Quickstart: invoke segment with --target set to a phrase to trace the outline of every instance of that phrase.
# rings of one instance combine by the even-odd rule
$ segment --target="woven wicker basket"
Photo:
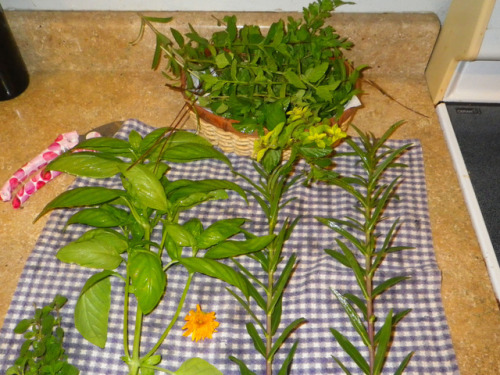
[[[257,135],[240,133],[231,126],[237,121],[224,118],[217,115],[200,106],[194,105],[190,114],[196,123],[199,134],[211,142],[215,146],[219,147],[223,152],[231,152],[241,156],[253,156],[254,142],[258,137]],[[332,127],[336,122],[343,131],[347,131],[348,126],[358,107],[351,107],[346,109],[338,121],[331,120]]]

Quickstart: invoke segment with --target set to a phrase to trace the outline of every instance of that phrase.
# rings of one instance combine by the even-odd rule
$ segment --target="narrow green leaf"
[[[273,297],[269,306],[268,312],[272,310],[281,296],[294,268],[296,258],[296,254],[292,254],[286,264],[278,280],[273,288]]]
[[[273,345],[271,350],[268,356],[268,358],[273,358],[276,353],[281,346],[284,342],[297,327],[307,321],[306,320],[305,318],[300,318],[298,319],[297,319],[291,323],[286,327],[278,338]]]
[[[207,179],[207,180],[192,181],[186,180],[179,180],[171,183],[172,187],[168,191],[169,199],[173,202],[197,193],[207,193],[220,190],[231,190],[236,192],[246,200],[246,193],[240,186],[230,181],[224,180]]]
[[[252,339],[255,348],[263,357],[267,359],[266,354],[266,349],[264,341],[261,339],[255,327],[252,323],[247,323],[246,326],[247,331]]]
[[[276,333],[278,328],[281,322],[282,312],[282,304],[283,298],[279,298],[273,310],[271,317],[271,334],[273,337]]]
[[[374,374],[381,374],[382,370],[384,364],[386,359],[393,326],[392,323],[392,308],[388,314],[382,327],[379,332],[380,332],[376,353],[375,357],[374,368]]]
[[[128,261],[128,268],[134,293],[137,299],[143,313],[148,315],[157,305],[162,297],[166,287],[166,275],[162,268],[162,263],[158,255],[150,251],[136,250],[131,255]]]
[[[249,370],[245,363],[237,358],[233,356],[229,356],[229,359],[234,362],[239,366],[240,374],[241,375],[256,375],[256,373]]]
[[[344,310],[348,316],[351,323],[363,341],[366,346],[370,346],[370,341],[367,330],[362,321],[357,313],[350,304],[348,300],[337,291],[335,289],[331,289],[336,298],[338,299],[342,306]]]
[[[365,271],[359,264],[353,253],[351,251],[342,241],[336,239],[337,243],[342,250],[344,254],[350,265],[350,267],[353,271],[357,282],[359,286],[362,291],[365,298],[368,298],[368,292],[366,288],[365,279]]]
[[[349,262],[345,256],[340,252],[333,250],[329,249],[325,249],[324,251],[339,262],[343,265],[349,268],[351,268],[351,266]]]
[[[362,371],[366,374],[370,374],[370,368],[366,360],[362,356],[356,347],[345,337],[341,333],[336,330],[332,328],[331,331],[333,335],[339,344],[345,352],[349,355]]]
[[[363,244],[351,233],[340,226],[338,221],[334,219],[317,217],[316,219],[320,222],[336,232],[340,234],[356,246],[356,248],[361,251],[360,252],[364,253],[365,248]]]
[[[181,145],[175,145],[166,149],[162,156],[163,159],[170,162],[181,163],[185,163],[198,160],[211,159],[219,160],[231,166],[229,159],[221,152],[210,146],[205,145],[197,143],[185,143]]]
[[[128,158],[132,157],[133,155],[130,144],[127,141],[115,138],[100,137],[86,140],[78,144],[78,149],[85,150],[97,151],[104,154],[118,156]]]
[[[414,352],[410,352],[403,360],[394,374],[395,375],[402,375],[409,362],[414,354]]]
[[[337,357],[333,356],[332,357],[339,366],[344,372],[345,374],[350,375],[351,375],[351,373],[345,366]]]
[[[218,369],[206,361],[200,358],[194,357],[196,358],[191,358],[187,360],[180,366],[178,370],[173,373],[176,375],[224,375]]]
[[[216,259],[220,259],[252,253],[261,250],[267,246],[275,237],[274,235],[268,235],[266,236],[258,237],[243,241],[226,241],[219,244],[210,248],[206,253],[204,258]]]
[[[372,293],[372,297],[374,298],[388,289],[397,284],[405,280],[411,279],[409,278],[411,277],[402,276],[398,276],[386,280],[380,284],[376,287],[374,289]]]
[[[233,291],[231,289],[227,288],[226,289],[240,304],[247,312],[252,319],[260,326],[262,330],[265,330],[265,327],[252,310],[249,304],[239,296]]]
[[[296,351],[298,345],[298,341],[295,341],[286,358],[281,367],[279,373],[278,371],[278,375],[288,375],[290,370],[290,367],[292,363],[294,355]]]
[[[350,293],[346,293],[345,292],[344,297],[356,306],[362,313],[366,321],[368,319],[367,314],[367,308],[365,303],[362,299],[357,296]]]
[[[390,197],[394,193],[394,189],[400,178],[395,178],[385,189],[382,195],[378,200],[375,208],[372,213],[371,218],[369,222],[367,222],[367,230],[372,230],[375,226],[380,220],[380,216],[385,208]]]
[[[123,190],[110,189],[102,187],[82,187],[69,190],[61,194],[46,205],[39,215],[33,220],[36,221],[42,216],[53,209],[68,208],[97,205],[111,201],[126,194]]]
[[[91,343],[101,348],[104,348],[107,340],[108,320],[111,302],[111,283],[108,277],[102,278],[98,277],[89,279],[84,287],[76,304],[74,314],[75,326],[82,336]],[[99,281],[95,282],[96,278]]]

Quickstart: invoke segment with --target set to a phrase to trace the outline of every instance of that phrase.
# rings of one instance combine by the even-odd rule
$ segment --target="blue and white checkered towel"
[[[395,148],[411,142],[415,145],[400,159],[410,167],[393,171],[389,179],[401,174],[403,179],[398,189],[399,200],[392,201],[385,214],[389,219],[386,226],[398,217],[403,224],[397,236],[398,245],[410,246],[415,249],[389,255],[377,274],[384,278],[406,274],[412,278],[385,292],[376,302],[377,316],[384,316],[391,307],[396,311],[412,308],[411,312],[398,324],[385,369],[387,373],[393,373],[403,358],[411,351],[415,351],[405,374],[457,374],[458,370],[440,295],[441,277],[434,255],[428,211],[422,152],[419,140],[390,140],[389,144]],[[340,265],[324,252],[324,248],[335,248],[335,233],[315,220],[316,216],[342,218],[355,215],[352,198],[337,187],[316,184],[311,187],[297,186],[287,194],[298,197],[282,211],[283,217],[303,216],[286,245],[285,256],[296,253],[298,257],[298,267],[285,291],[282,327],[301,316],[308,320],[292,336],[277,355],[275,362],[282,362],[292,342],[298,339],[299,343],[291,369],[291,375],[311,375],[342,374],[341,370],[332,359],[332,354],[348,365],[350,360],[333,338],[329,328],[335,328],[364,349],[340,305],[331,292],[332,288],[344,293],[358,291],[352,271]],[[75,224],[63,229],[72,212],[59,210],[52,213],[26,264],[0,334],[0,373],[4,373],[16,357],[22,341],[21,335],[14,335],[13,330],[18,321],[31,316],[34,304],[42,306],[50,302],[57,293],[66,296],[69,303],[62,309],[63,327],[66,333],[65,345],[70,361],[86,375],[115,375],[127,373],[127,366],[119,359],[123,355],[122,338],[122,307],[121,290],[112,297],[107,347],[102,350],[85,341],[73,326],[73,310],[82,286],[93,271],[58,261],[55,256],[59,248],[79,237],[87,228]],[[159,352],[163,357],[162,366],[174,371],[188,358],[201,357],[213,364],[226,375],[239,374],[238,367],[227,358],[231,355],[243,360],[258,374],[264,373],[265,363],[253,346],[244,326],[250,317],[226,290],[226,283],[201,275],[196,275],[190,290],[182,317],[199,303],[204,311],[215,311],[220,325],[212,340],[193,342],[190,337],[182,337],[183,319],[179,320]],[[266,235],[265,219],[257,204],[251,201],[249,206],[235,193],[227,200],[210,202],[188,212],[181,221],[197,215],[207,227],[214,220],[231,217],[244,217],[252,219],[249,230]],[[168,274],[167,297],[152,314],[146,317],[142,348],[145,353],[156,342],[173,315],[187,275],[180,267]],[[235,180],[234,176],[223,163],[216,161],[202,161],[173,167],[168,176],[172,181],[181,178],[198,179],[215,178]],[[256,177],[250,158],[228,155],[236,170],[250,176]],[[124,139],[132,129],[145,134],[153,129],[137,120],[128,120],[116,136]],[[351,157],[338,158],[336,171],[346,175],[362,172]],[[98,180],[78,179],[72,187],[92,184],[113,187],[121,186],[117,179]],[[113,280],[113,289],[118,291],[123,285]],[[245,265],[256,270],[260,267],[244,260]],[[339,151],[346,150],[347,145],[342,145]]]

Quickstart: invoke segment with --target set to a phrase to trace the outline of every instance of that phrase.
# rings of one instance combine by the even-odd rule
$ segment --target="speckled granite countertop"
[[[442,297],[461,374],[500,374],[500,313],[443,136],[425,83],[424,70],[439,31],[439,22],[433,14],[335,14],[331,21],[340,33],[349,37],[357,45],[349,55],[355,64],[367,64],[372,67],[364,74],[399,101],[424,115],[406,109],[365,82],[362,108],[353,119],[358,127],[380,134],[388,126],[402,118],[407,124],[395,135],[399,138],[419,138],[423,146],[431,223],[435,250],[443,278]],[[126,12],[7,12],[7,17],[31,74],[31,83],[26,92],[14,100],[0,103],[0,183],[4,182],[16,169],[48,145],[59,133],[75,130],[83,132],[106,122],[136,118],[152,126],[168,126],[181,106],[181,98],[169,92],[164,86],[160,73],[150,71],[153,41],[150,34],[140,45],[134,47],[129,44],[137,35],[140,20],[135,14]],[[47,218],[32,224],[33,219],[48,201],[64,190],[73,180],[68,176],[62,176],[39,192],[20,210],[13,210],[9,204],[0,204],[0,325],[2,323],[24,264]],[[209,30],[215,23],[208,13],[175,13],[175,27],[181,29],[189,22],[199,28]],[[272,13],[238,13],[240,22],[268,24],[284,14]]]

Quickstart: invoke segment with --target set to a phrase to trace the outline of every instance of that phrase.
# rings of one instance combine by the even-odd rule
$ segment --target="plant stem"
[[[184,305],[184,304],[194,273],[189,273],[181,298],[178,304],[177,309],[171,321],[158,341],[152,349],[148,352],[144,358],[148,358],[156,352],[168,335],[170,331],[177,321],[180,314]]]
[[[270,307],[273,296],[274,273],[273,270],[268,270],[268,284],[267,297],[266,330],[266,375],[272,375],[272,363],[273,359],[270,355],[273,343],[272,330],[272,311]],[[270,253],[274,253],[272,249],[270,249]],[[271,255],[269,259],[272,259]]]

